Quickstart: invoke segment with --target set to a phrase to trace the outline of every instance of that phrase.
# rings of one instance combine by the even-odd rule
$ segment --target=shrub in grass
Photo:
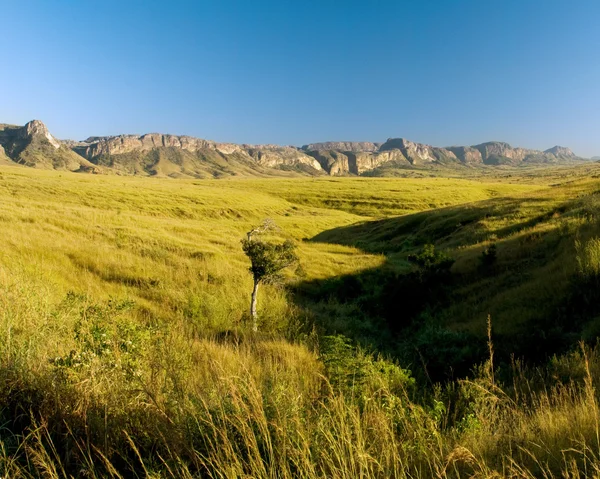
[[[480,257],[480,269],[485,273],[491,272],[495,265],[497,261],[497,248],[495,243],[492,243],[491,245],[484,249]]]
[[[379,391],[387,391],[396,396],[404,396],[407,389],[414,385],[414,380],[408,370],[402,368],[396,364],[381,357],[376,357],[356,346],[344,335],[324,336],[320,342],[320,357],[324,365],[330,383],[334,388],[348,397],[359,398],[362,402],[367,401]]]
[[[583,243],[578,240],[575,242],[576,254],[578,269],[579,274],[585,278],[598,278],[600,275],[600,238],[595,237]]]

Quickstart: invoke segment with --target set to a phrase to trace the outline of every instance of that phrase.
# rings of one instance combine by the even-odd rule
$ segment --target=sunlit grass
[[[437,388],[424,398],[407,383],[405,388],[392,388],[387,377],[392,363],[381,360],[367,378],[350,371],[351,385],[343,392],[327,379],[325,361],[321,361],[317,333],[301,324],[304,312],[292,302],[286,289],[269,285],[260,294],[261,335],[250,336],[246,316],[252,282],[239,241],[248,229],[270,216],[297,245],[303,272],[288,271],[288,281],[320,280],[381,267],[394,258],[381,245],[404,247],[390,236],[399,224],[386,223],[364,233],[362,246],[307,241],[320,233],[385,216],[464,205],[453,212],[434,211],[407,230],[411,236],[427,235],[457,257],[456,272],[469,274],[484,246],[497,242],[500,265],[509,269],[530,247],[558,248],[543,238],[565,238],[556,255],[574,248],[572,235],[593,223],[595,182],[590,180],[552,189],[545,184],[514,185],[508,182],[454,179],[291,179],[204,181],[78,175],[7,167],[0,169],[0,409],[3,431],[0,441],[0,475],[8,477],[129,477],[134,470],[139,477],[340,477],[580,477],[600,472],[600,447],[596,385],[600,377],[598,353],[587,349],[541,372],[515,368],[514,384],[499,384],[485,367],[470,381],[452,385],[458,390],[446,394]],[[532,271],[536,280],[499,295],[498,303],[536,295],[561,269],[559,260]],[[486,305],[480,285],[473,286],[473,303]],[[556,209],[573,197],[581,200],[573,211]],[[482,214],[466,227],[458,223],[476,210]],[[458,397],[464,409],[449,411],[449,397]],[[502,321],[510,315],[509,308],[497,315]],[[560,374],[579,382],[554,380]],[[585,229],[582,244],[594,235]],[[346,310],[340,308],[337,320],[345,319]],[[540,375],[551,377],[539,388]]]

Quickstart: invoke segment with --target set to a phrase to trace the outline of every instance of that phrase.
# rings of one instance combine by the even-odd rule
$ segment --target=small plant
[[[482,251],[480,258],[480,267],[485,271],[490,271],[497,262],[497,248],[495,243],[493,243]]]
[[[127,314],[135,306],[131,300],[118,301],[110,300],[103,304],[95,304],[89,305],[79,304],[79,319],[76,323],[73,331],[76,347],[67,354],[50,360],[56,371],[66,377],[73,374],[91,374],[116,372],[123,375],[129,379],[139,374],[141,356],[143,347],[149,338],[149,331],[145,330],[127,318]],[[62,307],[78,307],[77,303],[83,303],[86,298],[69,293]]]
[[[400,395],[408,388],[413,386],[415,382],[409,370],[403,369],[393,362],[372,355],[352,344],[351,340],[341,334],[333,336],[325,336],[321,339],[320,350],[320,358],[325,366],[326,372],[331,385],[337,390],[349,397],[360,399],[363,403],[373,397],[377,392],[385,391],[395,395]]]
[[[576,240],[575,244],[578,268],[580,275],[586,278],[595,278],[600,277],[600,238],[596,237],[591,239],[584,243],[578,240]]]
[[[251,265],[249,269],[253,276],[254,283],[251,298],[251,304],[250,311],[253,323],[253,331],[258,332],[257,300],[258,288],[261,283],[278,283],[282,281],[281,271],[297,262],[298,258],[295,252],[296,246],[292,241],[287,240],[282,243],[276,243],[265,241],[262,237],[265,233],[278,229],[272,220],[267,219],[258,227],[254,228],[247,233],[247,237],[241,241],[243,250],[246,255],[251,260]]]

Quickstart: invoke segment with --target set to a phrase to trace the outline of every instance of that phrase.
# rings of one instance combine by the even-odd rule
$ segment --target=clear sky
[[[43,120],[58,138],[83,139],[91,135],[158,132],[189,135],[220,141],[301,145],[326,140],[383,141],[389,137],[401,137],[438,146],[472,144],[498,139],[518,146],[545,149],[557,144],[568,146],[582,156],[600,155],[600,0],[362,0],[210,0],[182,1],[0,0],[3,46],[0,56],[0,122],[23,124],[33,118]]]

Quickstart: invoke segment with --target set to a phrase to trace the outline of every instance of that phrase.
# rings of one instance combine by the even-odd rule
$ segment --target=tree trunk
[[[254,280],[254,285],[251,300],[251,307],[250,311],[253,323],[253,327],[252,328],[254,332],[258,332],[258,327],[257,304],[257,297],[259,282],[256,280]]]

